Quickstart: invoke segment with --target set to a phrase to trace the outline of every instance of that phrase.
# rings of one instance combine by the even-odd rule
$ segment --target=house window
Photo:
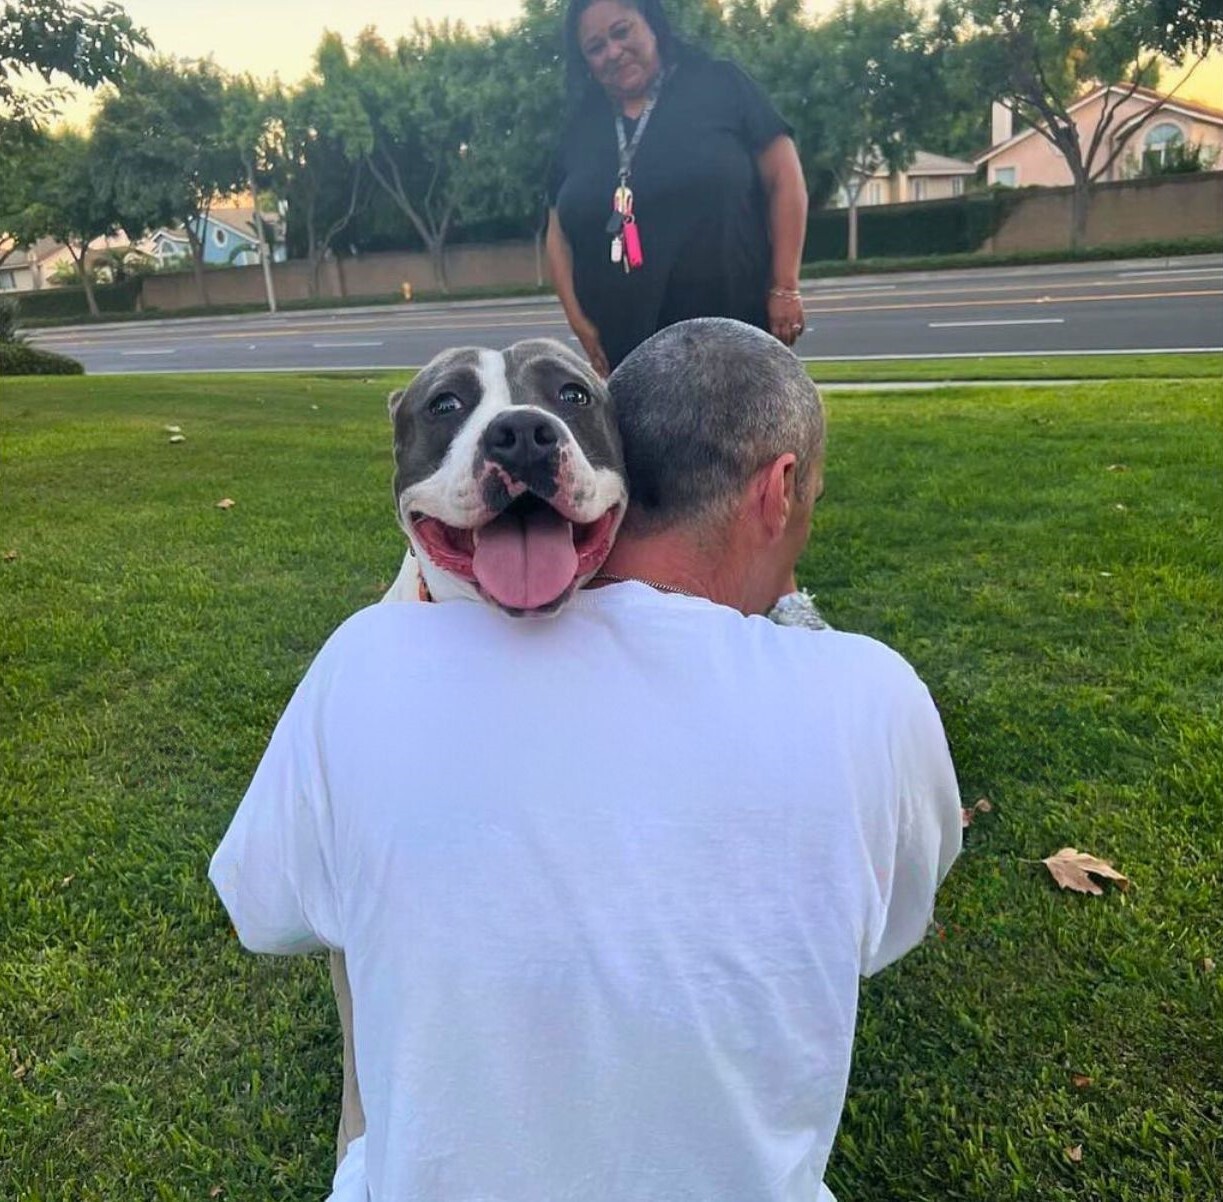
[[[1151,127],[1144,140],[1144,159],[1147,165],[1163,166],[1167,165],[1176,148],[1184,145],[1184,134],[1175,123],[1163,122]]]
[[[11,271],[0,271],[0,291],[10,291],[16,289],[15,274]]]
[[[995,184],[1006,187],[1013,187],[1017,186],[1017,169],[1014,165],[1007,167],[999,167],[995,169],[994,178]]]
[[[878,205],[882,203],[882,186],[880,182],[876,181],[872,181],[868,186],[866,203],[869,205]]]
[[[911,179],[912,191],[912,200],[917,201],[922,201],[928,199],[928,180],[921,178]]]
[[[225,230],[218,228],[214,228],[213,235],[216,245],[223,248],[227,242],[227,236]]]
[[[952,181],[952,195],[958,197],[964,195],[965,184],[964,177],[960,176],[955,176]]]

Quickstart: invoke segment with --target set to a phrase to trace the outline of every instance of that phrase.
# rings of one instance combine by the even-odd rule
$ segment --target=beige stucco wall
[[[320,295],[326,299],[399,293],[404,282],[410,282],[415,293],[438,291],[428,254],[385,252],[325,263],[320,273]],[[445,253],[449,283],[452,289],[534,286],[538,282],[536,248],[533,242],[512,242],[493,245],[456,246]],[[257,265],[209,271],[206,275],[209,302],[214,305],[259,303],[266,299],[261,268]],[[201,304],[192,272],[182,272],[146,277],[142,295],[143,307],[171,311]],[[285,301],[307,299],[310,295],[310,268],[304,261],[292,261],[274,265],[274,279],[278,298]]]
[[[1062,186],[1072,184],[1072,176],[1064,158],[1042,135],[1032,132],[988,162],[988,183],[997,183],[999,169],[1013,167],[1016,172],[1014,186]],[[1126,132],[1123,148],[1102,182],[1129,178],[1136,173],[1136,160],[1140,157],[1145,137],[1150,129],[1165,122],[1178,126],[1186,144],[1200,144],[1215,151],[1219,156],[1218,166],[1223,166],[1223,126],[1212,124],[1171,108],[1165,108],[1148,117]],[[1086,153],[1102,115],[1104,99],[1102,95],[1074,113],[1081,145]],[[1150,102],[1133,98],[1121,104],[1112,125],[1114,129],[1150,108]],[[1109,148],[1098,151],[1094,159],[1097,169],[1116,145],[1116,140],[1109,137]],[[1108,103],[1115,103],[1115,95]]]
[[[1087,221],[1086,245],[1095,246],[1198,236],[1223,236],[1223,171],[1193,175],[1160,177],[1098,185],[1093,190]],[[1062,249],[1069,245],[1072,215],[1072,190],[1068,188],[1034,190],[1024,195],[983,251],[1002,253]]]

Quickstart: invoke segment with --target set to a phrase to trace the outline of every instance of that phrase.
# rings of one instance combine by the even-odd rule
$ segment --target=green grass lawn
[[[1102,355],[963,357],[944,359],[921,359],[814,361],[808,363],[808,371],[821,385],[845,382],[1005,380],[1018,379],[1086,380],[1091,379],[1223,379],[1223,353],[1177,354],[1130,354]]]
[[[836,625],[885,638],[917,664],[942,707],[967,800],[990,798],[939,901],[937,933],[901,963],[865,985],[851,1094],[828,1180],[843,1201],[1216,1202],[1223,1193],[1223,634],[1223,383],[1147,383],[832,397],[828,481],[801,574]],[[320,961],[259,958],[241,952],[205,879],[206,865],[291,690],[329,631],[394,577],[402,544],[392,521],[384,379],[228,376],[5,381],[0,387],[0,1143],[0,1198],[46,1202],[112,1199],[319,1199],[329,1183],[340,1059],[325,967]],[[1056,891],[1036,860],[1070,844],[1110,860],[1134,881],[1130,892],[1087,897]],[[164,425],[181,425],[187,441],[171,446]]]

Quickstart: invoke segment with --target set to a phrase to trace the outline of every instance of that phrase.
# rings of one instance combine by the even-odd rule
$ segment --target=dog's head
[[[400,522],[410,540],[431,593],[437,599],[462,595],[487,599],[513,615],[554,612],[600,568],[622,520],[627,494],[621,444],[607,388],[582,359],[558,341],[536,339],[516,343],[503,352],[469,347],[444,352],[427,365],[407,388],[390,396],[395,456],[394,494]]]

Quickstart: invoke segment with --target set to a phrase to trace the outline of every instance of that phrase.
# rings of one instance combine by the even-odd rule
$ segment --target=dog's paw
[[[803,589],[783,596],[768,614],[769,619],[778,625],[800,627],[813,630],[830,629],[829,625],[824,619],[818,610],[811,595]]]

